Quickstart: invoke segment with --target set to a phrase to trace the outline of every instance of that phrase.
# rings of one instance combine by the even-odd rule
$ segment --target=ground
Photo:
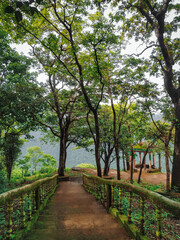
[[[144,171],[143,170],[141,177],[142,181],[145,183],[149,183],[157,185],[166,185],[166,174],[164,173],[148,173]],[[128,170],[127,172],[121,171],[121,178],[125,180],[130,180],[130,173]],[[116,178],[117,174],[117,171],[113,169],[110,169],[109,174],[108,176],[111,177]],[[95,169],[85,169],[85,172],[95,175],[97,174],[97,170]],[[139,173],[140,172],[134,172],[133,175],[134,180],[137,181]]]

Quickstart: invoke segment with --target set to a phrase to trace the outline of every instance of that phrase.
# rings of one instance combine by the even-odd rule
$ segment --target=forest
[[[107,175],[111,161],[116,161],[117,179],[121,180],[120,161],[124,166],[124,170],[130,170],[130,179],[133,184],[133,170],[134,146],[138,147],[142,146],[148,150],[154,146],[154,152],[165,155],[166,171],[166,190],[180,192],[180,104],[179,50],[180,42],[178,37],[179,15],[179,5],[177,1],[169,0],[156,1],[152,0],[124,0],[31,0],[27,1],[8,0],[0,2],[0,148],[0,181],[6,177],[10,181],[13,168],[18,166],[24,173],[31,167],[36,173],[36,165],[40,164],[42,173],[48,172],[47,169],[56,170],[56,161],[52,156],[44,153],[37,147],[31,147],[22,159],[19,158],[22,146],[26,140],[31,138],[31,131],[43,131],[44,142],[59,142],[59,152],[58,175],[64,176],[66,167],[67,149],[72,144],[87,150],[93,145],[91,150],[94,154],[98,176]],[[26,43],[30,49],[30,56],[26,56],[13,49],[12,44],[20,45]],[[172,155],[172,173],[170,173],[169,163]],[[38,76],[43,73],[43,81],[38,81]],[[132,47],[130,52],[126,51],[130,45],[139,47]],[[160,120],[156,118],[156,114],[161,116]],[[163,86],[159,85],[163,80]]]

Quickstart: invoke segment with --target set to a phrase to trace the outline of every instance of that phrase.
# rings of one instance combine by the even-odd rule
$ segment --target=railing
[[[53,177],[50,177],[39,180],[31,184],[0,194],[0,239],[8,239],[6,240],[15,239],[23,239],[23,234],[32,227],[32,226],[37,220],[40,211],[46,204],[48,199],[54,192],[57,186],[58,180],[58,175],[54,175]]]
[[[141,187],[120,181],[111,180],[107,180],[94,176],[83,175],[83,185],[87,191],[93,194],[96,198],[100,200],[103,205],[121,221],[128,231],[129,229],[131,234],[135,239],[154,239],[161,240],[159,239],[173,240],[180,239],[180,203],[171,200],[157,193],[148,190]]]

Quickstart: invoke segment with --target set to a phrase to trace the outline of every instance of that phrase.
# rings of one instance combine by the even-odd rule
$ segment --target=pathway
[[[24,240],[129,240],[131,239],[126,232],[114,218],[109,214],[106,211],[100,203],[96,201],[94,197],[86,192],[83,188],[81,183],[77,181],[73,182],[61,182],[58,187],[55,194],[51,199],[49,203],[40,216],[39,219],[34,228]]]

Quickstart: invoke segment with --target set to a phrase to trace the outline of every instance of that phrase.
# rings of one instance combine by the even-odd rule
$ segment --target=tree
[[[154,120],[153,115],[149,106],[149,112],[153,123],[155,128],[154,133],[155,131],[154,135],[158,135],[160,140],[164,143],[165,156],[166,168],[166,189],[168,193],[170,190],[170,175],[169,158],[170,157],[169,150],[169,145],[172,140],[173,135],[174,121],[174,120],[170,119],[173,121],[170,123],[168,122],[164,119],[156,121]],[[164,109],[166,115],[171,112],[171,109],[167,108],[165,111],[165,105],[163,103],[163,111]],[[168,121],[170,118],[172,117],[168,117]],[[158,134],[156,133],[157,131],[158,133]]]
[[[100,134],[101,140],[100,139],[101,146],[100,150],[101,156],[102,161],[103,159],[104,165],[104,170],[103,174],[104,176],[108,176],[108,174],[110,167],[111,163],[115,160],[113,155],[114,149],[113,129],[112,120],[112,113],[111,108],[107,105],[102,105],[100,110],[99,113],[100,130]]]
[[[41,1],[21,2],[17,4],[13,3],[6,3],[5,12],[15,14],[14,22],[12,17],[9,23],[10,29],[17,21],[18,25],[18,37],[31,44],[39,45],[40,46],[50,53],[59,64],[59,68],[69,77],[73,78],[80,87],[87,106],[94,116],[96,134],[92,136],[94,140],[97,169],[98,175],[101,176],[100,153],[99,154],[100,144],[98,113],[98,109],[103,97],[103,93],[106,77],[106,71],[108,63],[107,58],[108,53],[112,50],[112,46],[117,42],[118,38],[115,36],[113,23],[107,19],[98,11],[94,14],[88,14],[89,6],[89,2],[79,1],[66,1],[64,5],[54,0],[41,5]],[[10,15],[8,14],[4,18],[6,21]],[[84,18],[89,18],[85,23]]]
[[[49,154],[43,154],[43,155],[39,160],[40,164],[41,162],[41,167],[40,171],[42,172],[46,172],[47,171],[52,170],[56,171],[57,163],[57,162],[54,157]]]
[[[36,172],[38,168],[39,168],[44,171],[46,171],[48,169],[55,169],[56,167],[57,162],[54,158],[54,157],[49,154],[45,154],[41,149],[41,148],[37,146],[33,146],[29,148],[28,147],[26,155],[23,158],[23,160],[24,161],[20,160],[20,165],[22,165],[23,164],[25,168],[30,164],[32,167],[34,172]]]
[[[8,35],[0,28],[0,56],[1,54],[0,63],[0,95],[1,99],[0,104],[0,145],[2,149],[2,155],[4,163],[6,167],[8,178],[10,180],[12,168],[20,152],[20,147],[22,144],[22,140],[19,138],[23,135],[28,138],[30,138],[29,131],[35,129],[36,125],[30,115],[30,110],[35,112],[34,114],[40,113],[44,105],[40,103],[38,99],[38,96],[41,91],[37,86],[35,79],[35,75],[29,72],[30,68],[32,65],[32,61],[28,58],[24,56],[20,55],[14,50],[10,46],[10,41]]]
[[[120,139],[121,131],[122,127],[125,122],[128,115],[129,109],[133,101],[137,102],[139,98],[144,99],[148,96],[149,92],[153,92],[154,85],[149,82],[145,77],[145,73],[147,70],[146,61],[138,59],[132,57],[130,58],[123,57],[119,62],[120,63],[113,72],[110,71],[108,82],[108,92],[111,103],[111,106],[113,114],[113,132],[115,149],[117,168],[117,179],[120,179],[120,158],[119,154],[120,150]],[[118,104],[114,104],[114,101],[118,102]],[[129,138],[131,137],[129,134]]]
[[[58,173],[62,176],[64,175],[64,170],[66,162],[67,150],[68,146],[73,142],[70,139],[70,130],[73,122],[78,120],[77,114],[78,108],[78,104],[77,102],[79,95],[76,88],[69,90],[58,88],[58,84],[62,81],[60,77],[54,75],[54,76],[49,75],[49,79],[48,80],[50,89],[47,93],[46,97],[43,97],[47,103],[49,107],[40,118],[38,117],[34,119],[41,124],[44,132],[49,135],[50,133],[54,135],[54,140],[58,140],[60,144],[59,165]]]
[[[133,36],[137,41],[146,43],[146,47],[138,56],[145,52],[148,49],[153,49],[149,60],[151,64],[150,72],[153,76],[159,70],[164,79],[164,86],[171,99],[174,106],[175,120],[175,131],[174,154],[173,160],[172,181],[172,188],[176,188],[180,192],[180,177],[179,173],[180,167],[180,97],[178,72],[175,67],[179,60],[179,50],[178,46],[179,38],[174,37],[178,27],[179,18],[177,15],[179,9],[176,0],[173,4],[171,0],[160,1],[138,0],[138,1],[132,0],[134,1],[114,1],[115,6],[119,9],[116,13],[116,20],[123,20],[123,29],[122,34],[127,37]],[[156,41],[151,38],[155,33]],[[169,18],[170,14],[172,18]]]
[[[22,177],[23,179],[25,172],[26,174],[29,169],[30,169],[31,165],[30,162],[30,158],[28,156],[24,156],[23,159],[18,159],[17,163],[16,163],[18,167],[20,167],[22,170]]]
[[[22,138],[21,140],[18,132],[16,129],[12,129],[12,127],[10,131],[5,133],[4,139],[3,139],[4,141],[1,146],[2,150],[2,156],[4,160],[4,164],[7,172],[7,177],[9,181],[10,181],[12,169],[14,164],[18,157],[21,152],[21,146],[23,145],[23,141]]]
[[[144,128],[146,125],[148,120],[146,115],[145,114],[141,105],[136,104],[132,104],[130,110],[129,108],[128,114],[126,120],[126,124],[129,137],[130,149],[130,180],[133,185],[133,168],[134,152],[133,145],[140,141],[144,138]]]
[[[43,152],[40,147],[36,146],[32,146],[34,147],[31,147],[27,149],[27,153],[24,157],[25,159],[31,163],[34,173],[35,172],[37,171],[37,168],[40,162],[41,162],[40,158],[41,159],[44,153]]]

